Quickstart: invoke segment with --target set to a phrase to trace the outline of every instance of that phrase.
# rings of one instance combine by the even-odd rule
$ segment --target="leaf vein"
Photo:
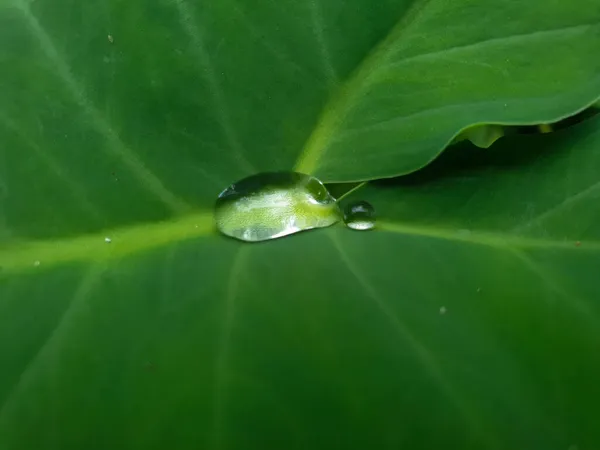
[[[83,89],[75,79],[70,70],[64,58],[60,54],[51,39],[30,9],[29,4],[24,0],[17,0],[17,5],[24,15],[30,28],[38,40],[44,53],[53,63],[55,70],[73,96],[75,100],[91,120],[96,130],[103,135],[110,145],[104,146],[105,151],[109,151],[123,161],[128,168],[142,184],[142,186],[158,198],[174,212],[179,213],[189,210],[189,206],[167,189],[159,178],[147,168],[144,164],[123,142],[98,109],[92,105]]]
[[[489,443],[495,442],[495,439],[491,439],[484,430],[483,425],[466,402],[446,379],[434,355],[412,332],[408,327],[382,298],[373,286],[349,257],[333,232],[329,236],[343,263],[364,291],[375,303],[377,307],[388,319],[394,327],[398,335],[406,342],[430,377],[440,388],[445,395],[450,399],[469,425],[473,429]]]
[[[4,402],[0,407],[0,429],[7,418],[11,411],[11,407],[16,401],[20,389],[34,377],[36,365],[40,364],[44,356],[48,355],[53,346],[59,341],[64,330],[72,320],[73,316],[77,314],[89,295],[94,286],[106,269],[106,265],[95,263],[90,266],[87,272],[82,278],[78,286],[74,291],[74,295],[72,300],[67,307],[58,321],[54,329],[50,332],[45,341],[41,345],[39,350],[25,366],[17,381],[8,394]]]
[[[312,29],[317,43],[322,61],[325,69],[326,75],[330,83],[336,83],[339,78],[333,64],[330,52],[324,34],[324,26],[322,14],[320,7],[316,0],[309,0],[308,4],[310,9],[310,13]]]
[[[233,258],[231,265],[231,269],[227,285],[225,300],[223,326],[218,341],[218,348],[215,369],[214,409],[213,426],[212,446],[213,450],[219,450],[227,446],[223,442],[226,435],[224,428],[225,410],[227,399],[228,366],[230,357],[231,347],[231,340],[237,313],[236,299],[239,283],[239,278],[244,266],[248,247],[240,247]]]
[[[203,36],[198,28],[196,27],[192,13],[184,0],[175,0],[175,4],[178,12],[181,25],[190,39],[200,64],[203,70],[204,77],[209,87],[219,124],[223,132],[228,145],[235,154],[238,162],[244,170],[255,173],[256,171],[252,164],[247,160],[246,152],[241,143],[233,126],[228,107],[224,98],[223,91],[216,73],[214,65],[206,49]]]

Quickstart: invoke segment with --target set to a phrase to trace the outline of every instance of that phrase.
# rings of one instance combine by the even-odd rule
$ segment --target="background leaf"
[[[379,184],[359,193],[375,205],[380,216],[379,230],[360,234],[338,227],[261,245],[243,245],[214,234],[211,207],[218,192],[231,182],[256,171],[300,167],[336,182],[406,173],[425,165],[465,126],[481,122],[516,123],[550,122],[584,107],[599,96],[598,76],[599,8],[594,2],[453,2],[285,2],[87,1],[83,3],[0,0],[0,449],[211,448],[525,448],[598,448],[599,360],[597,262],[598,119],[550,136],[504,138],[487,151],[459,148],[442,161],[445,168],[469,167],[458,176],[433,168],[397,185]]]

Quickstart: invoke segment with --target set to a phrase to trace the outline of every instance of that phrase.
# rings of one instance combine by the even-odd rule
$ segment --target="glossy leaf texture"
[[[600,125],[597,119],[552,135],[502,138],[486,151],[460,146],[432,168],[399,183],[371,185],[347,199],[366,199],[376,207],[378,222],[374,231],[355,232],[340,226],[257,245],[239,244],[215,234],[211,207],[222,188],[254,172],[299,167],[334,182],[408,173],[425,165],[464,127],[478,123],[548,123],[580,109],[598,98],[599,7],[595,1],[345,1],[97,1],[0,0],[0,449],[165,449],[343,448],[580,449],[600,447],[598,419],[600,360],[597,213]]]
[[[0,437],[4,448],[211,448],[390,448],[534,449],[595,448],[600,445],[597,406],[600,401],[600,288],[597,277],[600,255],[599,198],[600,192],[600,117],[566,130],[548,135],[510,137],[486,151],[467,146],[453,148],[429,169],[393,183],[377,183],[353,194],[374,204],[379,216],[376,230],[357,232],[340,225],[262,244],[242,244],[216,235],[202,215],[160,224],[113,230],[110,244],[100,235],[19,245],[1,251],[0,308]]]

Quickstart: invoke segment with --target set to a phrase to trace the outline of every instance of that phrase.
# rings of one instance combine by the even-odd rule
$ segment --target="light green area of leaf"
[[[364,198],[376,206],[378,229],[360,233],[338,226],[258,245],[240,244],[214,233],[211,209],[218,193],[230,183],[254,172],[301,167],[330,181],[349,181],[410,172],[432,160],[461,129],[476,123],[550,123],[593,102],[600,92],[598,51],[600,11],[595,1],[378,1],[90,0],[85,2],[0,0],[0,449],[333,449],[558,449],[600,447],[597,406],[600,402],[599,261],[600,121],[596,119],[553,135],[503,138],[486,152],[457,148],[426,173],[395,184],[372,183],[343,200]]]

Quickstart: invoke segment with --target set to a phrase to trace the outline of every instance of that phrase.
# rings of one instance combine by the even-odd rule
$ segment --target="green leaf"
[[[109,244],[101,234],[11,246],[0,253],[4,274],[0,281],[0,438],[5,448],[264,448],[265,444],[279,448],[493,448],[597,448],[600,444],[596,410],[600,397],[597,381],[600,374],[600,290],[597,283],[600,249],[599,209],[595,206],[600,194],[600,117],[550,135],[507,137],[486,152],[465,147],[450,152],[425,172],[391,183],[378,183],[353,195],[369,200],[379,211],[378,230],[360,233],[338,226],[258,245],[238,243],[212,233],[209,220],[200,215],[160,224],[113,230]]]
[[[310,2],[260,0],[250,3],[231,0],[196,2],[182,0],[145,2],[92,0],[76,6],[47,1],[3,0],[0,4],[0,62],[11,70],[1,70],[0,138],[8,150],[1,166],[14,192],[4,205],[9,224],[30,236],[46,237],[95,230],[118,224],[157,220],[188,211],[191,205],[210,205],[216,192],[233,181],[256,172],[295,167],[330,182],[368,179],[410,172],[432,160],[462,128],[484,122],[512,124],[550,122],[571,114],[596,100],[600,94],[600,62],[593,56],[600,47],[600,13],[596,0],[569,2],[476,0],[456,2],[391,0],[374,4],[369,0]],[[60,213],[52,203],[36,210],[37,221],[21,212],[21,205],[45,195],[62,198]]]
[[[488,151],[457,156],[456,166],[481,164],[466,173],[358,191],[376,206],[381,222],[377,231],[356,234],[339,226],[260,245],[239,244],[215,234],[211,207],[220,189],[253,172],[297,167],[331,181],[351,181],[410,172],[427,164],[464,127],[479,124],[551,123],[592,103],[600,94],[598,58],[600,10],[594,0],[541,2],[485,1],[294,1],[88,0],[84,2],[0,0],[0,449],[375,448],[599,448],[596,407],[599,402],[598,251],[597,207],[599,120],[547,136],[504,138]],[[502,159],[509,154],[520,157],[511,163]]]

